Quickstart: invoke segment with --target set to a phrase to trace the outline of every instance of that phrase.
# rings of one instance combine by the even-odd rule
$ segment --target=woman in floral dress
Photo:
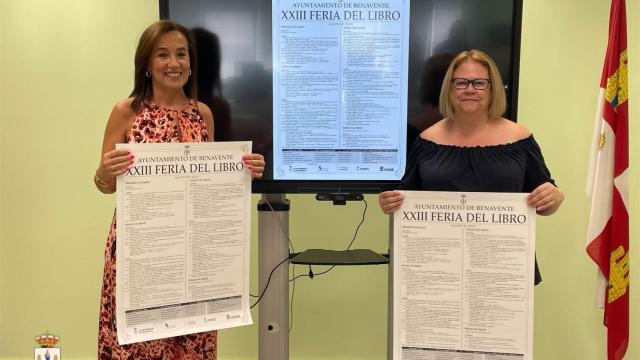
[[[143,33],[139,41],[135,56],[134,88],[129,97],[116,103],[107,122],[103,141],[101,161],[95,173],[94,182],[99,191],[108,194],[116,191],[116,177],[125,173],[133,163],[134,155],[126,150],[115,150],[115,144],[129,142],[141,143],[190,142],[213,141],[213,112],[203,103],[196,101],[196,77],[197,69],[195,49],[192,35],[188,29],[173,21],[161,20],[148,27]],[[116,224],[114,216],[106,244],[99,324],[98,359],[201,359],[216,360],[217,334],[213,331],[125,345],[119,345],[117,340],[115,306],[116,252]],[[246,168],[256,177],[261,177],[265,166],[263,155],[257,154],[246,154],[243,159]]]

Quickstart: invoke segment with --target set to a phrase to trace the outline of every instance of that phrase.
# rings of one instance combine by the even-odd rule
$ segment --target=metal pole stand
[[[287,237],[289,232],[289,213],[290,205],[284,194],[263,194],[257,206],[258,216],[259,286],[260,292],[266,291],[259,303],[259,360],[289,360],[289,335],[288,331],[289,323],[289,259],[279,266],[281,262],[289,257],[289,246]]]
[[[387,331],[387,360],[393,360],[394,351],[393,347],[394,335],[394,249],[394,215],[389,215],[389,254],[388,277],[388,308]]]

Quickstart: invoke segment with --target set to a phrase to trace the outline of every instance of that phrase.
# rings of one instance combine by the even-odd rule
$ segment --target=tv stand
[[[259,360],[289,360],[289,263],[313,265],[378,265],[389,264],[390,258],[388,254],[380,254],[368,249],[358,249],[339,251],[316,249],[310,249],[295,255],[274,270],[283,260],[290,257],[289,250],[289,217],[290,203],[286,198],[285,194],[262,194],[262,198],[257,205],[258,213],[259,291],[265,293],[259,304]],[[332,201],[337,205],[344,205],[344,202],[352,200],[363,200],[363,194],[331,193],[319,193],[315,198],[322,201]],[[392,322],[392,296],[389,294],[388,343],[388,359],[392,359],[391,342],[392,336],[390,326]],[[392,292],[392,268],[389,266],[389,291]],[[266,290],[268,278],[273,269],[273,274]]]
[[[262,198],[257,205],[258,213],[259,292],[265,293],[259,304],[259,360],[289,360],[289,266],[287,261],[274,271],[269,282],[269,286],[265,289],[271,271],[285,259],[289,257],[289,246],[287,237],[289,232],[289,211],[290,205],[284,194],[262,194]]]

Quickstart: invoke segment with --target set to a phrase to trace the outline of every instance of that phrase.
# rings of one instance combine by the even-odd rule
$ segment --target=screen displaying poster
[[[303,2],[295,0],[273,0],[272,7],[274,179],[285,180],[325,179],[330,180],[398,180],[404,174],[407,108],[407,84],[409,45],[409,0],[368,1],[332,0],[317,2]]]

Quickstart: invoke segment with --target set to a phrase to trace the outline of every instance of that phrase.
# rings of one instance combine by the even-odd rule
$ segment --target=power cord
[[[289,235],[285,229],[279,217],[276,217],[277,220],[279,225],[280,229],[287,239],[289,246],[289,257],[287,258],[291,258],[295,253],[295,252],[292,241],[290,239]],[[264,200],[273,214],[275,211],[272,205],[267,198],[264,198]],[[250,297],[257,298],[260,296],[256,295],[250,294],[249,293]],[[279,263],[276,267],[280,265]],[[294,265],[294,270],[295,268],[295,263]]]
[[[255,307],[260,301],[266,292],[268,288],[272,275],[276,269],[286,261],[296,255],[294,247],[289,235],[281,221],[279,217],[276,217],[279,226],[282,232],[287,239],[290,248],[288,257],[277,265],[271,271],[264,289],[260,295],[258,296],[250,294],[251,297],[258,298],[254,304],[250,308]],[[295,291],[295,281],[292,287],[292,291],[290,301],[290,311],[289,332],[291,332],[293,324],[293,303]],[[264,200],[271,211],[276,212],[269,200],[265,198]],[[293,272],[293,276],[295,277],[295,269],[296,264],[293,264],[292,270]]]
[[[293,308],[295,289],[296,285],[294,280],[292,285],[292,289],[289,304],[290,304],[289,308],[290,312],[289,321],[289,333],[291,333],[293,325]],[[289,254],[289,258],[292,258],[295,251],[293,244],[287,232],[279,217],[276,217],[281,230],[287,239],[290,249]],[[275,212],[274,208],[265,197],[265,201],[272,212]],[[296,263],[292,265],[292,276],[295,278]]]
[[[257,305],[260,301],[266,292],[270,283],[271,278],[276,269],[282,265],[284,263],[290,259],[289,255],[288,257],[283,260],[272,269],[268,277],[265,287],[261,293],[258,297],[257,301],[252,305],[250,306],[250,310],[251,309]]]
[[[293,282],[291,295],[289,303],[290,314],[289,319],[289,334],[292,330],[293,326],[293,315],[295,288],[295,280],[301,277],[308,277],[312,279],[316,276],[325,274],[332,270],[337,265],[333,265],[328,269],[319,273],[314,273],[310,264],[309,266],[309,272],[306,274],[295,275],[295,268],[296,264],[293,264],[292,271],[292,277],[288,282]],[[256,302],[250,306],[250,310],[259,303],[266,292],[270,283],[271,278],[276,269],[296,255],[294,249],[293,244],[280,219],[276,216],[281,230],[287,239],[290,249],[289,256],[276,265],[271,271],[268,277],[265,287],[259,296],[250,294],[251,297],[257,298]],[[363,198],[364,207],[361,219],[357,226],[352,239],[346,249],[347,252],[356,240],[358,232],[365,220],[368,207],[367,201]],[[271,211],[275,212],[274,208],[267,199],[264,199]]]
[[[363,223],[364,223],[368,206],[367,200],[363,198],[364,206],[365,204],[362,215],[362,218],[357,227],[351,241],[345,251],[351,250],[350,249],[357,237],[358,232]],[[309,267],[309,274],[302,274],[297,276],[290,280],[290,282],[295,280],[300,277],[308,277],[312,279],[316,276],[322,275],[327,273],[333,269],[337,265],[333,265],[328,269],[318,273],[314,273],[310,264]]]

